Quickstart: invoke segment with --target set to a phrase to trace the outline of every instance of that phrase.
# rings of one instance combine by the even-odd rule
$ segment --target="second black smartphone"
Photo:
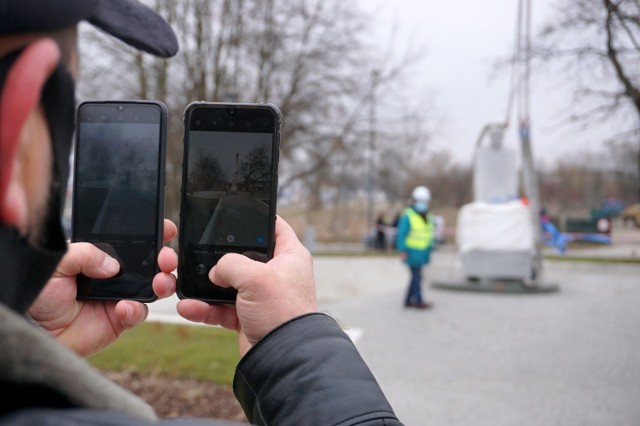
[[[77,280],[79,299],[102,300],[117,300],[126,299],[148,302],[157,300],[152,288],[152,280],[158,271],[157,258],[163,243],[164,191],[167,109],[163,103],[155,101],[89,101],[79,104],[77,111],[77,126],[74,156],[72,217],[72,241],[92,243],[118,260],[121,266],[120,274],[108,279],[94,279],[80,274]]]
[[[177,278],[177,293],[180,298],[192,298],[214,303],[235,303],[236,290],[215,285],[208,278],[208,272],[224,254],[232,252],[246,255],[256,260],[266,261],[273,256],[276,209],[278,166],[281,115],[279,109],[271,104],[257,104],[194,102],[187,106],[184,115],[185,128],[179,235],[179,262]]]

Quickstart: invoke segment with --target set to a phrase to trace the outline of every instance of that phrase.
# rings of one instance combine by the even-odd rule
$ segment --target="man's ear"
[[[25,220],[27,213],[27,193],[24,183],[24,178],[20,176],[22,167],[20,154],[21,144],[29,144],[30,133],[29,128],[35,118],[40,102],[41,91],[45,83],[56,67],[60,59],[60,53],[57,45],[52,39],[40,39],[27,46],[21,53],[8,71],[0,96],[0,223],[11,225],[18,225]]]

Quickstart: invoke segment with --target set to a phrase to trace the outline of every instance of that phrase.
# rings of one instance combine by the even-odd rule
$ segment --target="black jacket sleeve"
[[[234,391],[249,420],[255,425],[341,425],[401,425],[373,375],[352,342],[331,317],[320,313],[315,313],[298,317],[274,330],[251,349],[239,363],[234,380]]]

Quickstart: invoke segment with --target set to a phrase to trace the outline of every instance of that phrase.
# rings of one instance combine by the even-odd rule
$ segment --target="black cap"
[[[85,20],[109,34],[116,37],[131,46],[160,57],[171,57],[177,53],[179,46],[174,32],[165,20],[153,10],[136,0],[0,0],[0,34],[11,34],[54,30],[73,25]]]

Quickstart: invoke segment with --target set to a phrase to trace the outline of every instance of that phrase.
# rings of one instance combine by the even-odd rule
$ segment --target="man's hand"
[[[273,258],[266,263],[252,260],[243,255],[233,253],[224,255],[209,273],[209,279],[218,285],[238,289],[236,305],[212,305],[202,301],[185,299],[179,301],[177,307],[179,314],[188,320],[221,326],[238,331],[240,352],[242,356],[270,331],[291,319],[304,314],[317,311],[315,282],[313,270],[313,260],[308,250],[301,244],[293,230],[282,218],[278,217],[276,222],[275,235],[276,244]]]
[[[148,307],[142,303],[128,300],[114,301],[82,301],[76,300],[77,291],[76,276],[81,273],[94,278],[107,278],[115,275],[119,270],[119,263],[107,254],[89,243],[70,243],[68,251],[58,266],[52,277],[29,309],[28,314],[43,328],[68,347],[82,356],[88,356],[98,352],[116,340],[125,331],[142,323],[148,315]],[[175,277],[171,272],[177,268],[177,255],[170,247],[163,247],[158,256],[159,273],[153,278],[153,290],[159,298],[165,298],[175,293]],[[164,242],[171,241],[177,234],[176,224],[165,218],[164,225]]]

